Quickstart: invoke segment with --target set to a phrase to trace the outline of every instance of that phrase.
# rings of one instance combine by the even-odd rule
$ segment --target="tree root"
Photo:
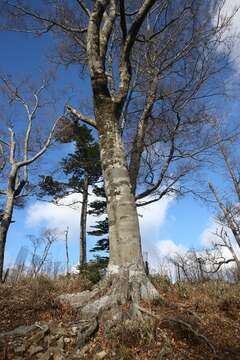
[[[97,314],[109,306],[130,303],[138,304],[142,300],[147,301],[160,300],[160,295],[149,279],[143,271],[135,271],[127,269],[122,269],[118,274],[110,274],[108,275],[94,287],[92,291],[87,290],[76,294],[65,294],[60,296],[59,299],[62,302],[68,302],[73,307],[78,309],[84,313],[92,313],[93,315]]]
[[[98,327],[96,324],[101,323],[107,331],[118,322],[125,319],[134,319],[143,320],[142,314],[138,307],[141,301],[149,302],[153,301],[160,300],[160,296],[158,292],[152,284],[146,274],[142,270],[130,268],[123,268],[117,273],[110,273],[94,287],[92,291],[86,291],[75,294],[67,294],[59,296],[59,300],[64,303],[68,302],[70,305],[78,311],[82,320],[90,321],[92,324],[88,330],[83,328],[80,337],[79,347],[81,347],[86,343],[88,338],[95,332]]]
[[[216,351],[214,347],[207,337],[202,334],[199,333],[195,330],[193,328],[191,324],[181,319],[174,318],[168,317],[162,317],[157,315],[146,309],[139,306],[138,305],[138,309],[142,312],[152,317],[161,321],[161,323],[166,322],[170,322],[177,323],[185,327],[189,332],[193,333],[195,337],[200,339],[204,341],[208,346],[215,355],[216,353]]]
[[[161,300],[160,295],[144,272],[123,268],[120,272],[108,275],[94,287],[92,291],[86,291],[76,294],[60,295],[60,301],[65,302],[69,302],[71,306],[77,308],[80,313],[82,319],[90,320],[91,326],[83,327],[80,336],[79,347],[83,347],[90,337],[97,331],[99,322],[108,330],[119,321],[126,319],[133,319],[144,320],[143,314],[158,319],[162,323],[167,322],[180,324],[197,338],[205,342],[215,355],[216,350],[207,337],[195,330],[191,324],[183,320],[169,317],[161,317],[140,306],[142,300],[149,302],[157,300]],[[186,311],[190,313],[191,311]]]
[[[143,271],[130,268],[123,268],[117,273],[111,274],[107,274],[107,276],[94,287],[92,291],[86,291],[75,294],[65,294],[60,296],[59,299],[62,302],[68,302],[73,307],[77,309],[81,314],[83,318],[96,317],[100,318],[108,312],[110,312],[109,320],[118,320],[122,317],[121,313],[124,307],[128,306],[130,317],[137,317],[141,315],[136,305],[143,301],[152,302],[150,301],[160,300],[160,295],[149,279]]]
[[[216,354],[216,351],[214,347],[207,337],[202,334],[199,333],[195,330],[193,328],[189,323],[180,319],[173,318],[169,318],[167,317],[162,319],[162,322],[172,322],[180,324],[184,326],[187,330],[191,332],[198,338],[199,338],[205,342],[214,354]]]

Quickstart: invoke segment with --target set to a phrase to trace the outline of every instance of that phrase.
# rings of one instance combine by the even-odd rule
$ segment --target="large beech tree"
[[[172,191],[181,191],[179,183],[194,167],[194,161],[206,143],[202,141],[203,129],[208,119],[204,105],[204,99],[212,92],[208,80],[226,65],[224,55],[218,63],[217,49],[220,43],[223,55],[223,47],[222,37],[225,27],[229,25],[229,19],[221,16],[223,1],[161,0],[101,0],[89,1],[80,0],[72,2],[56,0],[40,4],[30,1],[7,1],[3,8],[9,13],[5,27],[36,33],[40,35],[52,31],[58,44],[60,60],[67,64],[75,63],[80,64],[90,78],[92,90],[94,117],[88,116],[70,106],[65,107],[72,115],[95,128],[99,136],[102,169],[106,193],[109,228],[110,256],[107,279],[111,279],[111,285],[108,289],[109,295],[103,302],[96,303],[95,309],[99,310],[99,306],[109,306],[109,301],[116,303],[131,300],[134,305],[141,299],[151,299],[160,296],[145,275],[143,264],[139,226],[136,204],[141,205],[141,201],[151,194],[155,198],[144,200],[145,204],[160,198]],[[87,305],[86,311],[94,310]]]

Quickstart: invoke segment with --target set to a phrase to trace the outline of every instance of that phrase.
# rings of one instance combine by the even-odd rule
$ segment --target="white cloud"
[[[27,208],[26,221],[26,225],[31,228],[38,226],[43,226],[51,228],[56,228],[63,232],[68,226],[70,230],[70,239],[74,239],[79,237],[80,218],[81,210],[81,206],[82,194],[72,194],[64,198],[59,201],[58,205],[48,202],[37,201],[31,205]],[[93,216],[88,216],[87,224],[88,228],[94,224],[97,218]],[[89,195],[90,201],[94,200],[95,197],[91,194]]]
[[[232,43],[232,50],[231,57],[234,61],[235,66],[238,71],[240,70],[240,63],[239,59],[240,53],[240,19],[240,10],[236,10],[240,7],[240,0],[226,0],[221,13],[222,20],[225,17],[231,17],[234,13],[234,15],[231,20],[230,24],[228,28],[225,32],[224,37],[229,40],[227,40],[227,41],[228,46],[231,40]],[[220,51],[224,50],[223,49],[221,45],[220,47]],[[215,16],[214,20],[217,21],[217,16]]]
[[[209,224],[204,230],[201,234],[200,237],[200,244],[205,247],[209,247],[211,246],[213,241],[216,240],[217,237],[215,233],[219,229],[219,225],[215,222],[213,221],[215,220],[210,220],[210,222]]]
[[[161,238],[161,232],[164,226],[168,224],[168,222],[174,222],[174,218],[171,216],[169,216],[169,212],[170,206],[174,204],[174,197],[166,196],[161,200],[139,209],[140,219],[140,226],[142,238],[143,252],[144,256],[149,262],[150,268],[158,271],[160,268],[165,271],[168,266],[167,262],[167,258],[174,255],[176,253],[184,253],[187,249],[181,244],[176,244],[173,240]]]
[[[160,256],[164,257],[178,253],[183,254],[187,251],[186,247],[183,247],[185,246],[181,244],[177,244],[171,240],[162,240],[158,242],[156,246],[158,248],[158,252]]]
[[[164,198],[158,201],[143,207],[138,208],[138,213],[140,214],[141,218],[143,221],[143,225],[147,227],[155,225],[161,226],[165,221],[166,215],[166,213],[170,205],[173,201],[175,197],[165,196]],[[141,224],[141,219],[140,222]]]
[[[71,229],[75,229],[77,224],[79,223],[79,209],[78,211],[75,205],[75,209],[65,206],[55,205],[51,203],[38,201],[28,207],[27,212],[26,223],[28,227],[34,227],[40,225],[42,225],[53,228],[58,228],[63,231],[68,225]],[[75,201],[81,199],[75,196],[71,199]]]

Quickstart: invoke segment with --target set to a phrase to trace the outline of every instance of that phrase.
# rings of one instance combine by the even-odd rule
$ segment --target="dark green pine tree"
[[[96,221],[96,225],[90,227],[94,230],[88,231],[88,234],[94,236],[101,237],[96,243],[96,244],[90,251],[96,254],[97,259],[104,259],[104,260],[108,259],[109,244],[108,229],[108,219],[107,214],[104,219]],[[96,186],[92,189],[97,198],[101,197],[101,200],[97,199],[89,204],[89,209],[88,213],[92,215],[99,216],[106,214],[107,211],[106,206],[106,197],[103,184],[101,187]],[[106,253],[102,256],[98,256],[99,251]]]
[[[59,142],[64,143],[74,142],[74,152],[67,155],[61,162],[62,171],[66,178],[64,181],[55,179],[51,176],[41,176],[42,180],[40,184],[40,196],[50,195],[55,200],[59,199],[59,197],[63,197],[72,193],[82,193],[82,202],[80,218],[80,255],[79,262],[81,268],[87,263],[86,238],[86,231],[89,188],[91,186],[95,186],[97,181],[101,178],[102,173],[101,168],[99,146],[92,135],[92,131],[85,125],[80,125],[70,119],[64,118],[58,127],[56,134],[56,138]]]

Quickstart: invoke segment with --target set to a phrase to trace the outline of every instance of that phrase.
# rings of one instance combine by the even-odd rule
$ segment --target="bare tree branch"
[[[105,11],[107,7],[111,0],[96,0],[94,7],[89,20],[88,30],[87,47],[91,76],[95,78],[101,76],[101,80],[103,83],[104,88],[108,87],[107,86],[106,78],[104,72],[104,65],[101,58],[100,53],[100,27]]]
[[[102,63],[104,64],[106,59],[106,54],[108,46],[109,39],[112,32],[112,30],[116,16],[116,5],[115,0],[110,0],[109,15],[108,15],[106,10],[103,17],[104,23],[104,24],[100,32],[100,54]]]
[[[79,120],[84,122],[89,125],[95,128],[97,128],[97,125],[95,120],[81,113],[75,109],[68,105],[66,107],[67,112],[68,112]]]
[[[137,15],[128,32],[124,45],[121,57],[120,66],[120,78],[119,93],[116,102],[121,103],[125,100],[128,91],[129,85],[131,78],[131,64],[130,59],[131,51],[139,31],[151,7],[155,4],[156,0],[145,0],[143,4],[139,10]]]
[[[10,137],[10,159],[9,159],[11,164],[14,165],[15,163],[15,156],[16,148],[15,133],[13,129],[9,127]]]
[[[76,0],[82,9],[86,14],[89,18],[91,14],[89,9],[87,7],[82,0]]]
[[[239,225],[232,213],[228,209],[224,204],[217,192],[217,191],[211,183],[209,183],[209,188],[213,195],[217,203],[222,211],[223,215],[227,225],[231,230],[239,246],[240,246],[240,230]]]
[[[39,97],[41,93],[44,89],[46,85],[45,83],[45,81],[35,93],[34,92],[35,103],[32,111],[30,111],[28,106],[24,101],[23,103],[24,105],[27,109],[28,120],[28,124],[25,135],[24,148],[24,161],[27,161],[28,159],[29,145],[31,132],[32,130],[32,123],[38,109],[39,105]],[[24,178],[25,184],[28,180],[28,168],[26,165],[24,168]]]
[[[25,166],[29,165],[35,161],[45,153],[49,146],[51,142],[56,126],[58,122],[62,117],[61,115],[59,118],[57,118],[53,125],[48,137],[44,145],[43,146],[32,158],[18,162],[17,165],[19,168]]]
[[[137,200],[141,199],[149,195],[159,188],[170,165],[173,158],[174,153],[175,149],[175,135],[178,128],[180,124],[181,119],[179,113],[177,113],[177,122],[175,127],[171,135],[171,143],[168,155],[164,165],[163,165],[157,182],[150,187],[150,188],[139,194],[135,196],[136,200]]]
[[[0,173],[5,167],[6,163],[7,159],[6,161],[6,156],[4,148],[2,142],[1,144],[1,139],[0,142]]]
[[[132,186],[132,191],[135,195],[136,190],[138,173],[140,165],[142,155],[144,148],[144,140],[146,135],[146,131],[147,125],[154,103],[156,99],[156,94],[158,86],[158,74],[154,78],[148,94],[146,99],[146,103],[140,119],[138,125],[131,152],[131,156],[130,160],[129,169],[130,178]]]
[[[219,147],[226,165],[227,168],[231,179],[233,183],[235,190],[235,192],[238,198],[239,203],[240,201],[240,185],[239,181],[236,176],[232,165],[230,159],[227,154],[226,148],[225,148],[223,143],[222,140],[219,139]]]
[[[46,23],[46,25],[44,29],[33,29],[32,32],[38,32],[40,35],[49,31],[54,27],[58,27],[67,32],[74,33],[78,33],[76,34],[87,32],[87,28],[83,28],[83,29],[79,28],[75,28],[68,26],[65,24],[59,22],[54,19],[50,18],[45,18],[47,17],[42,16],[36,12],[34,12],[31,8],[31,10],[19,5],[15,5],[15,4],[9,2],[8,5],[14,9],[20,12],[20,14],[26,15],[35,19],[36,20],[41,22]],[[28,30],[29,33],[32,30]]]

